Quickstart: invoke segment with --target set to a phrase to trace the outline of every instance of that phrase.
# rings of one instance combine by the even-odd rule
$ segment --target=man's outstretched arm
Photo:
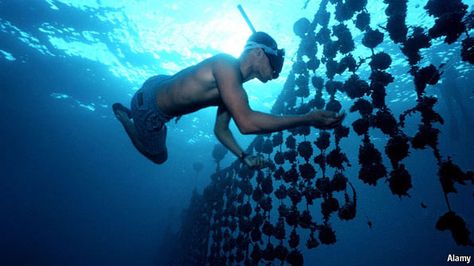
[[[324,129],[332,128],[340,124],[344,118],[344,114],[337,114],[333,112],[323,111],[314,111],[304,115],[282,116],[277,116],[252,110],[249,105],[247,95],[243,88],[239,79],[238,70],[231,63],[224,61],[220,61],[214,69],[214,73],[221,98],[225,106],[228,110],[236,123],[242,134],[257,134],[274,132],[305,125],[309,125]]]

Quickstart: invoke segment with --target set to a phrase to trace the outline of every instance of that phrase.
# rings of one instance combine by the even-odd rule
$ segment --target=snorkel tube
[[[246,49],[251,48],[262,48],[269,59],[273,71],[272,75],[274,79],[278,78],[283,66],[285,53],[285,49],[278,49],[275,41],[273,40],[275,43],[275,47],[269,47],[265,45],[256,43],[251,41],[247,42]],[[243,8],[240,4],[237,7],[248,26],[254,35],[257,32],[254,27]]]
[[[244,10],[242,6],[239,4],[237,7],[239,10],[244,19],[252,32],[252,33],[256,33],[256,31],[254,27]]]

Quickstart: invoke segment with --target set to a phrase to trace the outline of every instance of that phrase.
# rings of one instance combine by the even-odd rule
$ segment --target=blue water
[[[235,5],[242,4],[257,29],[270,33],[287,52],[287,59],[280,78],[264,85],[255,80],[246,84],[251,106],[257,110],[269,112],[291,69],[291,58],[296,52],[300,39],[293,34],[293,23],[302,16],[311,19],[320,1],[309,1],[307,9],[303,9],[305,1],[200,1],[198,5],[185,1],[75,1],[35,0],[28,1],[0,0],[0,228],[0,265],[163,265],[163,239],[167,232],[179,230],[182,210],[188,206],[193,190],[203,191],[216,167],[211,154],[217,140],[212,132],[216,108],[209,108],[183,117],[178,123],[170,122],[168,129],[169,160],[163,165],[154,165],[136,151],[111,111],[113,102],[128,104],[133,94],[150,75],[171,74],[221,51],[238,57],[250,32]],[[354,221],[342,222],[335,219],[333,226],[337,236],[337,244],[329,246],[324,245],[312,250],[302,249],[307,265],[445,265],[448,254],[474,255],[474,249],[457,246],[449,233],[437,231],[435,227],[436,219],[447,211],[436,173],[436,163],[430,150],[411,150],[411,156],[404,162],[414,178],[410,196],[401,199],[391,194],[387,185],[381,183],[375,188],[362,183],[357,177],[358,168],[352,167],[346,173],[358,191],[358,214]],[[445,118],[446,124],[436,126],[441,129],[440,146],[443,155],[449,156],[464,169],[474,168],[474,122],[471,117],[474,112],[474,66],[459,61],[459,43],[448,46],[437,40],[432,48],[457,73],[460,97],[471,118],[463,116],[458,102],[449,110],[450,96],[442,97],[441,85],[429,87],[426,93],[441,97],[435,109]],[[416,97],[407,63],[397,47],[384,43],[394,62],[389,70],[397,79],[388,89],[387,103],[395,114],[414,106]],[[470,229],[474,228],[473,185],[459,188],[459,193],[450,195],[451,206],[464,218]],[[429,27],[434,21],[421,11],[426,1],[409,1],[408,24]],[[351,162],[356,165],[360,137],[352,135],[341,143]],[[369,1],[368,10],[372,15],[371,25],[384,24],[385,18],[382,1]],[[406,130],[411,134],[416,133],[418,122],[417,117],[408,119]],[[241,136],[233,125],[239,143],[246,148],[254,136]],[[382,146],[387,137],[374,133],[374,144]],[[193,168],[195,162],[203,163],[204,169],[197,175]],[[348,126],[356,119],[356,114],[349,114],[344,124]],[[235,159],[229,153],[221,164],[226,166]],[[363,56],[367,49],[358,46],[354,55]],[[347,96],[342,102],[346,111],[351,106]],[[367,78],[368,69],[360,69],[361,77]],[[474,2],[465,0],[471,11]],[[360,43],[361,36],[354,35],[355,41]],[[367,224],[369,220],[374,224],[371,230]],[[429,208],[420,208],[421,201]]]

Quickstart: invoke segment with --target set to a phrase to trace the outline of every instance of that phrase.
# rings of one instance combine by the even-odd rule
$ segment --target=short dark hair
[[[278,46],[276,42],[271,36],[264,32],[256,32],[251,35],[247,41],[244,51],[249,50],[255,48],[261,48],[265,53],[269,59],[269,62],[272,68],[273,73],[272,74],[273,78],[277,78],[279,75],[282,69],[284,61],[285,51],[284,49],[278,49]]]
[[[265,45],[272,49],[277,50],[278,48],[278,46],[275,40],[268,34],[264,32],[256,32],[252,34],[247,41],[248,42],[250,41]]]

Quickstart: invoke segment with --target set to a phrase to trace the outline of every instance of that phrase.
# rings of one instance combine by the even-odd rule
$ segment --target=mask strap
[[[245,46],[244,51],[245,51],[256,48],[262,48],[266,53],[274,55],[278,55],[277,51],[267,46],[256,42],[250,41],[249,40]]]

